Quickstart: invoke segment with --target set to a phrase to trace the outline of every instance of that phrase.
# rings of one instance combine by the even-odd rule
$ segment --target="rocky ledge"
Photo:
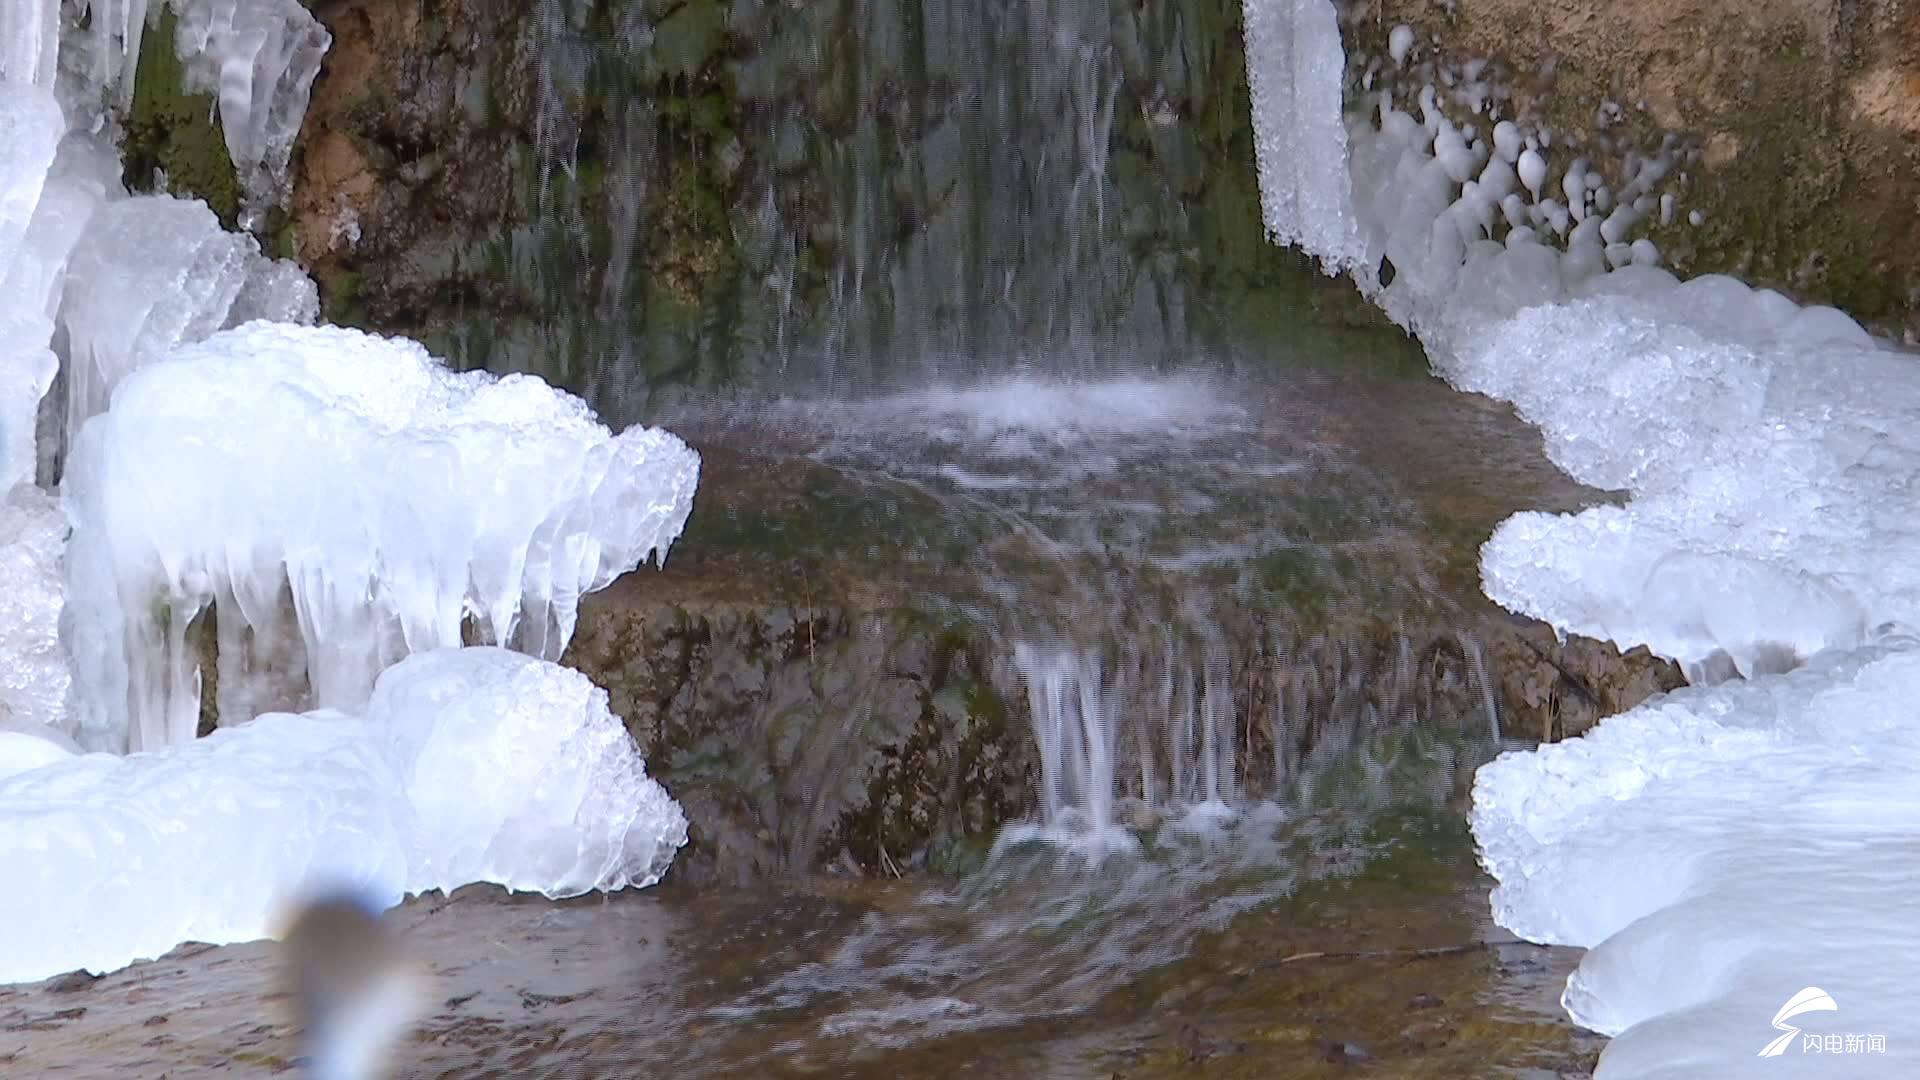
[[[1041,768],[1027,695],[991,622],[960,614],[965,582],[939,569],[937,536],[972,538],[972,525],[943,508],[813,463],[708,445],[695,515],[664,569],[644,568],[583,601],[577,633],[564,660],[602,684],[657,775],[689,810],[693,838],[673,871],[681,880],[735,882],[818,869],[872,875],[957,871],[975,863],[1001,826],[1036,812]],[[1482,513],[1460,504],[1413,558],[1429,562],[1431,589],[1397,609],[1328,603],[1286,590],[1288,606],[1249,611],[1219,627],[1229,657],[1236,769],[1248,793],[1301,796],[1362,744],[1381,762],[1425,771],[1440,798],[1463,798],[1487,730],[1490,702],[1508,739],[1553,739],[1578,735],[1600,719],[1684,682],[1672,663],[1576,637],[1560,642],[1548,626],[1501,612],[1473,588],[1472,553],[1497,517],[1489,503]],[[1120,775],[1141,775],[1140,754],[1127,739]]]

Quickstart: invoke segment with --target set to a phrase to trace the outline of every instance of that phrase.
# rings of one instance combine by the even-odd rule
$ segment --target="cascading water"
[[[807,5],[745,4],[709,18],[708,10],[545,0],[534,6],[537,164],[528,250],[504,261],[542,305],[539,345],[508,339],[491,316],[453,350],[468,363],[554,373],[615,415],[632,415],[673,380],[742,382],[789,393],[825,389],[847,399],[905,386],[966,384],[1016,368],[1042,380],[1228,361],[1226,325],[1244,326],[1248,284],[1223,287],[1193,252],[1258,229],[1258,194],[1244,130],[1223,141],[1203,117],[1239,114],[1245,70],[1220,43],[1232,34],[1238,4],[1114,5],[1101,0],[980,0],[939,4],[850,1]],[[1273,791],[1270,760],[1296,769],[1307,718],[1282,719],[1264,700],[1250,722],[1247,686],[1268,680],[1266,647],[1229,649],[1216,601],[1152,601],[1170,629],[1125,614],[1139,577],[1171,580],[1264,553],[1244,536],[1214,536],[1219,551],[1154,551],[1146,538],[1167,525],[1058,490],[1070,476],[1108,477],[1116,459],[1134,470],[1194,457],[1220,465],[1230,453],[1204,417],[1188,430],[1222,442],[1219,453],[1155,439],[1136,399],[1186,394],[1199,409],[1215,409],[1218,391],[1120,378],[1079,391],[1111,413],[1105,439],[1074,443],[997,479],[977,448],[987,440],[1046,449],[1055,415],[1023,415],[1021,379],[979,386],[979,429],[929,443],[854,450],[859,467],[896,475],[946,455],[928,482],[1002,504],[1042,552],[1059,559],[1076,600],[1058,612],[1014,580],[990,606],[1010,654],[1000,685],[1031,702],[1045,769],[1042,821],[1092,823],[1091,835],[1123,846],[1122,803],[1157,814],[1201,806],[1210,815]],[[1217,497],[1242,500],[1259,467],[1282,476],[1297,460],[1253,464]],[[1230,272],[1257,279],[1264,271],[1253,243]],[[651,415],[685,428],[698,409],[655,406]],[[693,234],[729,236],[727,252],[691,245]],[[1120,578],[1085,564],[1098,551],[1115,560]],[[878,414],[847,422],[869,432],[897,421]],[[1323,180],[1344,173],[1302,150]],[[1006,483],[1003,497],[970,489],[978,483]]]
[[[1193,260],[1194,246],[1222,232],[1255,227],[1248,163],[1207,161],[1219,136],[1193,118],[1244,78],[1216,40],[1232,26],[1232,4],[1209,2],[1185,13],[1148,6],[1120,10],[1106,0],[967,0],[937,3],[845,0],[813,4],[694,5],[661,13],[655,5],[542,0],[534,6],[534,152],[521,229],[499,259],[536,311],[452,314],[446,333],[453,353],[468,366],[539,371],[582,391],[604,414],[641,416],[651,393],[683,384],[752,383],[788,391],[811,385],[843,393],[1018,369],[1088,373],[1167,364],[1204,343],[1210,269]]]
[[[1026,642],[1015,643],[1013,660],[1028,688],[1029,703],[1041,758],[1041,818],[1044,825],[1058,830],[1083,829],[1096,845],[1113,844],[1121,851],[1134,851],[1130,835],[1116,827],[1113,803],[1117,793],[1115,727],[1108,713],[1119,705],[1103,682],[1099,660],[1065,648],[1042,649]]]
[[[1405,525],[1419,519],[1403,492],[1341,451],[1313,440],[1309,387],[1194,374],[1082,382],[1032,377],[840,402],[800,400],[673,409],[670,423],[688,437],[797,455],[931,497],[1000,538],[967,551],[958,565],[937,569],[941,604],[955,617],[987,628],[1005,653],[992,682],[1029,717],[1040,764],[1034,820],[1001,836],[1003,850],[1037,838],[1096,856],[1139,850],[1139,836],[1169,821],[1195,827],[1222,823],[1268,799],[1303,805],[1384,806],[1403,800],[1437,805],[1497,735],[1487,716],[1488,674],[1434,582],[1431,553]],[[1428,626],[1375,636],[1357,629],[1370,611],[1417,613]],[[1344,605],[1354,608],[1356,629],[1342,626]]]
[[[1015,641],[1011,663],[1027,688],[1032,719],[1041,754],[1042,798],[1039,829],[1013,829],[1002,837],[1003,846],[1041,837],[1097,855],[1138,850],[1118,807],[1122,799],[1149,814],[1177,812],[1202,820],[1231,816],[1239,799],[1242,739],[1238,729],[1226,644],[1216,639],[1194,648],[1168,634],[1156,656],[1151,645],[1119,652]],[[1276,748],[1286,743],[1284,713],[1276,710],[1271,737]],[[1123,761],[1134,766],[1121,775]]]

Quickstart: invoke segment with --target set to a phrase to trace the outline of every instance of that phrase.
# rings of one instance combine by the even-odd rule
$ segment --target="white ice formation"
[[[0,983],[80,968],[107,971],[190,939],[229,942],[271,933],[284,902],[337,879],[387,899],[484,880],[553,896],[652,884],[685,840],[684,815],[651,779],[601,690],[552,662],[571,633],[579,597],[670,545],[688,513],[699,460],[681,441],[657,429],[612,435],[576,400],[530,378],[453,373],[414,343],[314,327],[316,289],[297,266],[264,258],[252,237],[224,232],[205,205],[164,195],[129,197],[111,138],[152,6],[136,0],[15,0],[0,6],[0,872]],[[171,0],[189,83],[218,91],[220,121],[256,211],[274,190],[326,39],[297,0]],[[69,421],[35,431],[42,398],[65,365]],[[195,740],[203,678],[218,675],[221,730]],[[60,500],[33,485],[62,439],[70,440]],[[187,637],[213,603],[215,666]]]
[[[1346,158],[1346,131],[1341,115],[1341,73],[1345,62],[1333,8],[1322,0],[1282,0],[1268,3],[1249,2],[1245,9],[1249,85],[1256,115],[1286,115],[1288,124],[1258,126],[1255,141],[1264,222],[1269,235],[1277,243],[1298,246],[1316,255],[1333,272],[1355,268],[1363,251],[1352,214],[1343,211],[1352,201]]]
[[[251,317],[310,324],[319,312],[314,284],[292,264],[266,259],[251,236],[224,231],[207,204],[161,194],[119,199],[99,207],[72,253],[60,320],[69,340],[67,433],[76,438],[86,420],[105,411],[117,384],[129,374],[181,345],[200,341],[217,331]]]
[[[211,603],[216,605],[221,716],[242,718],[286,702],[352,710],[362,707],[378,672],[409,653],[460,644],[469,617],[484,640],[556,660],[572,633],[578,599],[668,548],[690,512],[699,459],[682,441],[658,429],[635,428],[615,438],[579,402],[532,377],[451,372],[415,343],[338,329],[255,322],[174,351],[121,383],[110,410],[83,428],[69,462],[64,498],[75,529],[68,555],[69,617],[79,693],[76,735],[88,747],[148,749],[192,739],[201,707],[188,626]]]
[[[363,718],[331,711],[269,715],[162,752],[126,755],[53,753],[19,745],[0,729],[0,864],[8,868],[5,918],[0,918],[0,983],[33,980],[81,967],[98,973],[163,953],[182,941],[225,943],[268,937],[290,903],[319,882],[355,888],[391,904],[406,895],[484,881],[556,897],[654,884],[686,839],[687,819],[646,770],[620,722],[608,712],[606,694],[576,672],[511,651],[475,647],[419,654],[384,672]],[[40,767],[9,774],[9,764],[28,752]]]
[[[214,95],[220,128],[247,202],[242,222],[251,229],[272,203],[283,196],[289,158],[320,66],[332,38],[299,0],[68,0],[68,8],[88,11],[87,32],[70,40],[77,83],[70,98],[77,107],[99,112],[112,108],[123,110],[132,102],[135,70],[148,24],[166,7],[176,16],[174,50],[181,62],[184,90]],[[44,13],[58,10],[61,0],[9,0]]]
[[[72,671],[59,634],[64,592],[62,561],[69,526],[55,498],[29,484],[21,484],[0,501],[0,721],[27,730],[47,729],[48,737],[64,740]]]
[[[0,80],[18,85],[51,87],[57,72],[61,10],[60,0],[18,0],[0,7]]]
[[[1545,168],[1509,169],[1524,132],[1496,127],[1482,173],[1460,182],[1447,118],[1428,106],[1419,118],[1373,96],[1347,122],[1353,201],[1344,210],[1364,240],[1363,267],[1384,256],[1397,272],[1385,287],[1360,274],[1362,287],[1425,342],[1437,372],[1456,386],[1505,398],[1542,429],[1550,456],[1579,480],[1630,493],[1629,503],[1570,515],[1518,514],[1482,550],[1482,574],[1494,600],[1568,630],[1653,649],[1684,663],[1696,685],[1605,721],[1581,739],[1504,755],[1478,774],[1473,819],[1500,923],[1531,939],[1590,947],[1563,1000],[1577,1022],[1615,1037],[1599,1062],[1598,1077],[1909,1076],[1920,1070],[1920,1043],[1902,1035],[1920,1000],[1905,974],[1920,964],[1920,932],[1906,912],[1920,886],[1920,727],[1912,719],[1920,674],[1920,544],[1912,491],[1920,469],[1920,368],[1832,308],[1806,307],[1723,276],[1677,281],[1632,234],[1672,158],[1647,158],[1617,193],[1579,165],[1559,187],[1576,209],[1519,190],[1552,191]],[[1782,1034],[1775,1012],[1809,985],[1825,991],[1839,1006],[1780,1021],[1805,1030],[1773,1061],[1755,1057]],[[1301,117],[1256,97],[1256,126],[1261,140],[1327,130],[1329,116]],[[1249,22],[1299,17],[1296,0],[1248,0]],[[1337,41],[1292,77],[1340,72]],[[1284,51],[1249,56],[1252,71],[1295,63]],[[1565,247],[1541,243],[1542,227],[1558,235],[1565,215]],[[1262,159],[1263,182],[1295,183]],[[1312,154],[1341,155],[1341,144],[1322,137]]]
[[[48,175],[66,127],[60,109],[49,93],[31,87],[11,88],[0,84],[0,289],[6,300],[0,303],[0,484],[9,489],[19,481],[32,479],[35,469],[35,424],[39,402],[57,374],[58,361],[49,348],[53,327],[48,278],[58,275],[72,241],[56,211],[40,212],[41,205],[61,203],[58,191],[48,192]]]

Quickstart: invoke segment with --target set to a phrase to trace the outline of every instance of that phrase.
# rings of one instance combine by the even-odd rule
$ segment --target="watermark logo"
[[[1817,987],[1807,987],[1792,996],[1773,1017],[1772,1026],[1782,1033],[1761,1049],[1758,1056],[1765,1058],[1781,1056],[1799,1038],[1802,1052],[1824,1054],[1886,1053],[1886,1042],[1884,1034],[1865,1035],[1856,1033],[1803,1034],[1798,1026],[1788,1023],[1794,1018],[1811,1012],[1836,1011],[1840,1007],[1831,995]]]

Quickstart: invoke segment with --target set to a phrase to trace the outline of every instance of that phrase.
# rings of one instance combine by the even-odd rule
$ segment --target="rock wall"
[[[263,242],[311,268],[334,321],[417,336],[466,365],[540,371],[625,420],[661,388],[732,380],[795,381],[831,354],[850,365],[908,352],[931,356],[1012,342],[1124,339],[1158,357],[1217,347],[1239,334],[1271,341],[1275,293],[1315,291],[1302,264],[1260,240],[1236,1],[925,4],[919,0],[845,0],[803,5],[757,0],[311,0],[334,39],[297,147],[290,218],[268,222]],[[1629,157],[1679,139],[1692,157],[1665,185],[1680,213],[1639,227],[1680,273],[1723,271],[1842,308],[1887,332],[1920,339],[1920,5],[1913,0],[1546,0],[1348,0],[1343,7],[1356,85],[1369,64],[1408,82],[1480,61],[1510,94],[1506,114],[1547,125],[1558,135],[1548,187],[1577,155],[1619,184]],[[145,38],[138,94],[128,122],[128,183],[200,195],[231,222],[238,191],[205,100],[177,91],[163,24]],[[1391,28],[1418,30],[1406,72],[1383,63]],[[1043,15],[1071,29],[1071,48],[1049,56]],[[966,28],[992,16],[1004,56]],[[1035,103],[994,115],[982,102],[1025,95]],[[1051,161],[1031,175],[978,165]]]
[[[1693,156],[1661,189],[1675,194],[1680,209],[1669,224],[1647,221],[1638,232],[1659,244],[1669,266],[1684,275],[1720,271],[1809,300],[1833,304],[1889,334],[1920,342],[1920,5],[1910,0],[1448,0],[1356,0],[1347,8],[1348,53],[1362,69],[1372,60],[1389,81],[1397,70],[1386,58],[1392,28],[1405,24],[1417,32],[1404,74],[1408,83],[1435,75],[1435,63],[1457,70],[1476,60],[1490,63],[1489,76],[1511,90],[1506,115],[1547,125],[1554,135],[1547,188],[1557,194],[1562,173],[1576,157],[1585,156],[1619,189],[1628,154],[1655,152],[1669,136],[1684,141]]]
[[[314,0],[335,40],[301,139],[292,218],[296,252],[321,281],[333,319],[417,336],[471,366],[538,370],[616,412],[638,410],[660,386],[799,378],[831,356],[872,376],[878,357],[1120,338],[1157,355],[1217,342],[1226,328],[1258,330],[1264,292],[1303,268],[1263,248],[1253,179],[1237,1],[931,4],[913,0],[843,0],[803,5],[756,0]],[[1344,8],[1355,72],[1387,53],[1387,33],[1402,22],[1418,30],[1407,78],[1434,77],[1433,61],[1482,62],[1511,92],[1507,114],[1547,124],[1559,137],[1549,187],[1577,154],[1621,184],[1629,155],[1682,139],[1693,159],[1666,184],[1681,212],[1641,226],[1680,273],[1723,271],[1841,307],[1888,332],[1920,334],[1920,6],[1909,0],[1528,0],[1354,0]]]

